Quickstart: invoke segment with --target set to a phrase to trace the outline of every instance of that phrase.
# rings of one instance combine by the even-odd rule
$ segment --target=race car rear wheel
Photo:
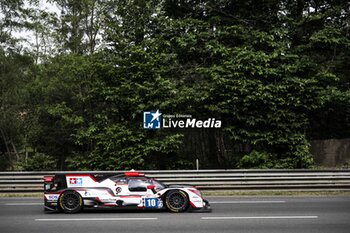
[[[82,198],[80,194],[74,191],[67,191],[63,193],[60,195],[58,202],[61,211],[62,211],[65,213],[76,213],[81,211],[83,206],[83,202]]]
[[[165,200],[166,207],[172,212],[183,212],[187,210],[189,206],[189,201],[188,197],[186,193],[180,190],[171,190],[173,191],[169,191],[166,195]]]

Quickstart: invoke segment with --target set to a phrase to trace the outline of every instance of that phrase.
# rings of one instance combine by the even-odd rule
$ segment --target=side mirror
[[[148,185],[147,188],[148,189],[152,191],[154,195],[156,193],[155,186],[153,185]]]

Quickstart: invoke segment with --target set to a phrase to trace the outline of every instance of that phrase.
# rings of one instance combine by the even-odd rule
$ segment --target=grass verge
[[[43,193],[39,192],[40,193],[0,193],[0,198],[3,197],[41,197],[39,198],[43,197]]]

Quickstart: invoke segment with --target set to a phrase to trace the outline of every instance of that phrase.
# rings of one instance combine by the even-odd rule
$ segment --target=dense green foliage
[[[319,0],[306,1],[274,0],[223,0],[219,1],[199,0],[190,1],[182,0],[47,0],[62,13],[49,12],[40,8],[37,1],[10,0],[0,2],[0,87],[1,91],[0,140],[0,169],[44,170],[49,169],[107,170],[122,169],[179,169],[194,168],[195,160],[199,159],[201,168],[304,168],[314,165],[309,148],[309,140],[350,137],[350,5],[349,1]],[[223,120],[222,129],[177,129],[145,130],[142,126],[142,112],[157,109],[169,114],[181,113],[204,119],[211,117]],[[27,40],[28,47],[21,47],[25,41],[19,41],[13,33],[17,31],[31,31],[33,40]]]

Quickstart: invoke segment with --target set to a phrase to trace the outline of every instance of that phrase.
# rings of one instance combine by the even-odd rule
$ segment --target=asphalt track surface
[[[350,233],[350,197],[289,197],[278,196],[274,197],[208,197],[213,209],[211,213],[183,213],[175,214],[164,211],[124,211],[103,211],[99,210],[87,211],[78,214],[44,213],[41,200],[37,198],[0,198],[0,233],[19,233],[23,232],[30,233],[60,233],[64,232],[73,233],[98,233],[111,232],[142,233],[189,232],[193,233],[198,232],[203,233],[230,232],[288,233],[292,232],[319,233]]]

